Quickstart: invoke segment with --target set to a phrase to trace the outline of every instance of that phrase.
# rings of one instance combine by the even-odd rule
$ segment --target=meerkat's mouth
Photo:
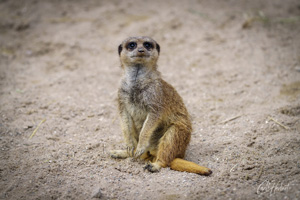
[[[135,55],[130,57],[134,58],[138,58],[151,57],[148,55]]]

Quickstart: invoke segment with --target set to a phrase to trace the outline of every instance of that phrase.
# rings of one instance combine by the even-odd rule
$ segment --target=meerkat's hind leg
[[[169,127],[167,131],[165,132],[163,137],[160,139],[157,150],[155,153],[156,154],[156,158],[153,163],[148,163],[144,169],[146,169],[151,172],[157,172],[162,168],[168,167],[173,160],[177,157],[183,157],[184,155],[187,143],[186,144],[181,141],[182,137],[177,136],[183,133],[178,131],[180,130],[177,126],[173,125],[173,126]]]
[[[111,152],[110,150],[110,155],[112,158],[119,159],[124,159],[129,157],[128,152],[127,150],[112,150]]]

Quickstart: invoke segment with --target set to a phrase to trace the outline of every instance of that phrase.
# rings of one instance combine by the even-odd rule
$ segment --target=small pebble
[[[101,188],[96,188],[98,189],[95,189],[93,193],[92,198],[96,198],[100,199],[102,196]]]
[[[31,125],[26,125],[22,128],[25,130],[27,130],[33,128],[33,126]]]

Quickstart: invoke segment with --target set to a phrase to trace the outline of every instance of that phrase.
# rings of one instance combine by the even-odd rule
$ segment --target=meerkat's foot
[[[168,166],[162,162],[158,160],[155,161],[157,162],[149,163],[144,167],[144,170],[148,170],[150,172],[159,172],[161,168],[166,167]]]
[[[110,150],[110,155],[112,158],[119,159],[124,159],[129,157],[128,152],[127,150],[112,150],[111,152]]]
[[[159,164],[155,163],[148,163],[144,168],[144,170],[148,170],[150,172],[154,173],[155,172],[159,172],[161,168],[161,166]]]

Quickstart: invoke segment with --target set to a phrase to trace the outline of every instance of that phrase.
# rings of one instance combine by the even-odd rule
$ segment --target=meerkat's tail
[[[213,172],[208,168],[204,167],[192,162],[184,160],[179,158],[176,158],[171,162],[170,167],[172,169],[178,171],[194,173],[202,175],[207,175],[207,176],[211,174]]]

